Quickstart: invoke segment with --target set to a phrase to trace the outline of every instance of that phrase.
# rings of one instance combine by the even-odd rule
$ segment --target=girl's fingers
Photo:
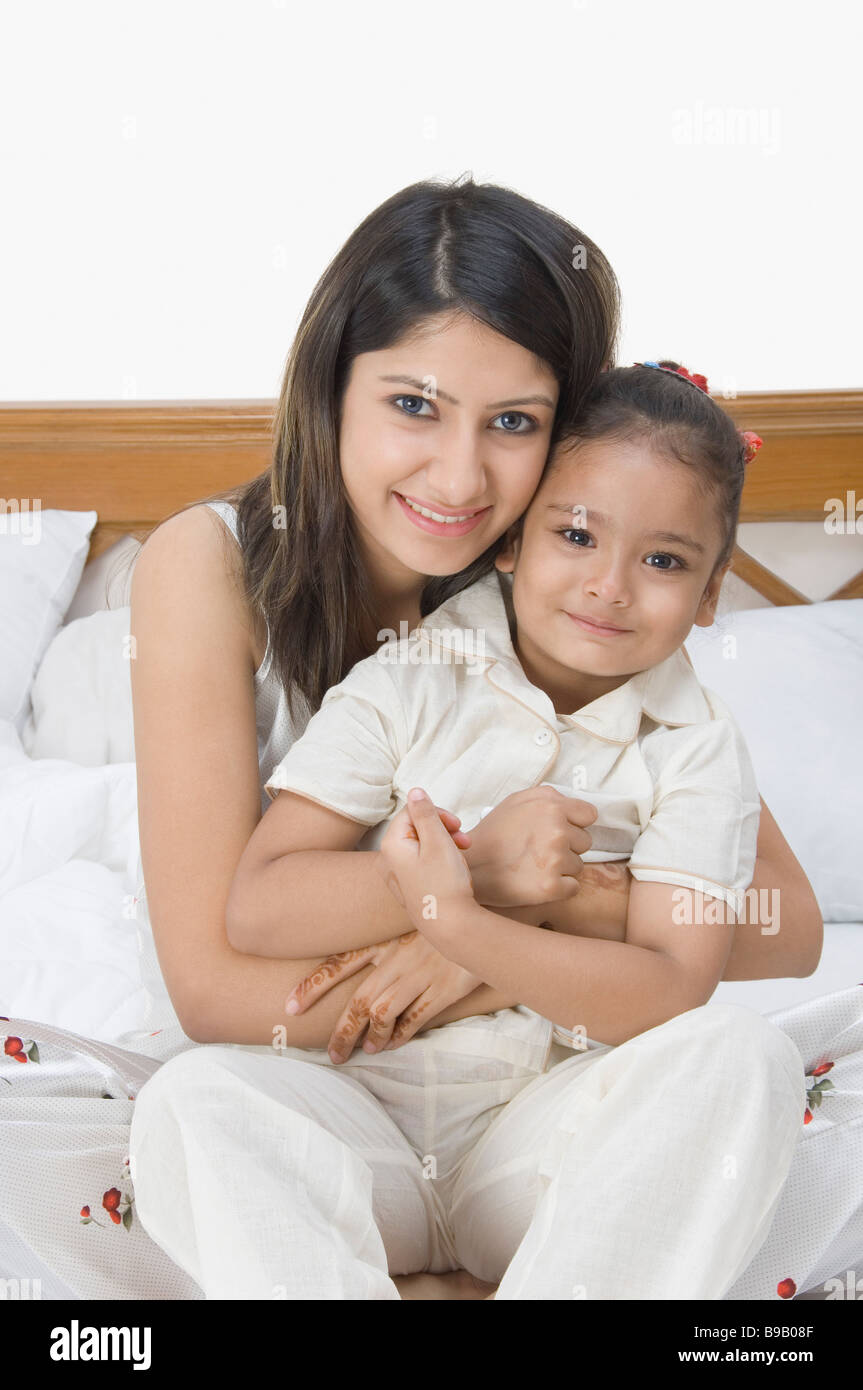
[[[374,947],[365,947],[332,955],[322,962],[296,985],[286,998],[286,1012],[293,1014],[300,1013],[323,997],[333,986],[355,974],[373,958]],[[294,1009],[288,1009],[287,1005],[293,1003],[298,1006]]]
[[[584,862],[578,853],[570,851],[567,857],[565,866],[567,875],[577,878],[580,876],[584,868]]]
[[[461,821],[458,816],[440,807],[436,807],[441,822],[449,832],[454,843],[461,849],[470,848],[471,838],[469,834],[460,830]]]
[[[586,829],[573,826],[570,826],[568,837],[570,848],[575,855],[581,855],[592,849],[593,841],[591,834]]]
[[[577,895],[580,891],[580,885],[577,877],[566,875],[560,879],[561,891],[560,900],[567,900]]]
[[[568,804],[566,811],[568,821],[574,826],[585,827],[593,823],[597,818],[598,813],[597,808],[593,803],[577,798],[567,798]]]

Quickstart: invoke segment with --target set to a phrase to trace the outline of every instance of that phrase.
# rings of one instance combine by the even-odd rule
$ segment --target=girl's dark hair
[[[704,493],[717,505],[723,525],[722,548],[713,570],[713,574],[733,555],[745,472],[745,443],[732,419],[707,393],[676,372],[680,364],[664,358],[657,366],[673,369],[667,372],[641,365],[604,371],[586,398],[580,416],[565,429],[567,445],[603,439],[626,441],[643,440],[648,446],[691,467],[702,481]]]
[[[425,319],[446,311],[463,311],[535,354],[558,377],[559,394],[551,445],[577,413],[600,372],[614,361],[620,318],[619,287],[612,268],[598,247],[573,224],[512,190],[466,178],[452,182],[422,181],[403,189],[374,210],[347,239],[313,289],[289,354],[274,422],[273,458],[269,470],[234,492],[247,601],[267,619],[273,659],[294,716],[302,696],[313,711],[356,661],[374,650],[378,623],[342,480],[338,447],[342,400],[354,357],[389,347]],[[490,569],[503,537],[466,569],[452,576],[431,578],[421,595],[423,616]]]

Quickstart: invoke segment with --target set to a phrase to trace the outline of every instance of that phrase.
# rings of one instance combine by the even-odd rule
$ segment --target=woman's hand
[[[296,987],[288,999],[296,999],[298,1014],[313,1005],[334,986],[372,962],[376,966],[353,996],[335,1026],[327,1047],[332,1061],[347,1060],[368,1025],[364,1048],[368,1053],[397,1047],[412,1038],[422,1025],[484,982],[449,960],[416,930],[396,938],[331,956]]]
[[[597,819],[596,806],[577,798],[565,796],[552,787],[543,785],[509,795],[470,831],[471,844],[465,857],[470,870],[477,900],[488,907],[549,903],[573,897],[579,890],[578,877],[585,866],[580,856],[592,847],[592,839],[586,828]]]

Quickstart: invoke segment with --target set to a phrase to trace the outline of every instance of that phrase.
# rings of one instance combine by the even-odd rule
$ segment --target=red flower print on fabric
[[[34,1039],[23,1039],[17,1036],[7,1035],[4,1039],[4,1055],[20,1063],[39,1063],[40,1059],[37,1045]],[[12,1084],[6,1076],[2,1078],[8,1085]]]
[[[807,1099],[808,1103],[804,1113],[803,1124],[808,1125],[814,1117],[814,1111],[821,1105],[825,1092],[836,1089],[832,1081],[826,1078],[826,1074],[835,1066],[833,1061],[825,1060],[806,1073],[807,1080],[812,1077],[814,1081],[811,1086],[807,1086]]]
[[[103,1193],[101,1205],[114,1225],[122,1225],[127,1231],[131,1229],[133,1221],[132,1207],[134,1200],[133,1195],[126,1193],[114,1185]],[[90,1205],[84,1205],[80,1211],[80,1222],[85,1225],[91,1223],[101,1226],[105,1225],[92,1216]],[[130,1185],[129,1159],[124,1159],[122,1179],[125,1183]]]

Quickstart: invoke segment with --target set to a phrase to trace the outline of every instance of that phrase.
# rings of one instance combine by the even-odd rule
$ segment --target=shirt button
[[[552,736],[551,731],[547,729],[544,729],[537,732],[534,736],[534,742],[538,745],[543,746],[548,744],[551,740]]]

